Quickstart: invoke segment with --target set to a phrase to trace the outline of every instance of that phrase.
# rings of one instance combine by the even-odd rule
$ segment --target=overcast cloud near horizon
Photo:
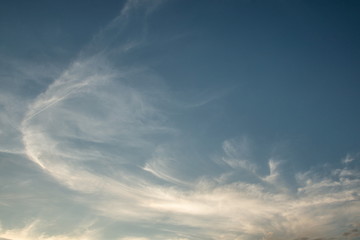
[[[157,0],[97,1],[3,1],[0,10],[0,240],[275,240],[360,240],[360,82],[360,30],[360,3],[353,1],[318,0],[284,1],[204,1]]]

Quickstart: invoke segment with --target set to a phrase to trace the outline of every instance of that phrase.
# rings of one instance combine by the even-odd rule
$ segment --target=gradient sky
[[[360,1],[324,0],[240,0],[232,1],[198,0],[56,1],[5,1],[0,4],[0,240],[341,240],[360,240]]]

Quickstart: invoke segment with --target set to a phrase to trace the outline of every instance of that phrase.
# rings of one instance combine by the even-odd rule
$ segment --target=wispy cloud
[[[89,227],[91,227],[87,224],[83,225],[81,223],[73,233],[59,234],[53,234],[49,235],[43,233],[41,229],[49,223],[38,221],[34,221],[22,228],[17,228],[6,230],[0,229],[0,239],[17,240],[70,240],[74,239],[85,240],[90,240],[97,239],[97,234],[96,230],[90,230]]]
[[[15,240],[119,239],[124,240],[170,239],[177,240],[213,239],[228,240],[236,239],[249,240],[262,239],[267,240],[304,239],[354,238],[358,236],[358,227],[345,228],[359,221],[360,209],[359,195],[360,173],[346,166],[356,160],[349,154],[341,161],[346,165],[321,176],[316,170],[284,174],[288,169],[282,165],[284,161],[273,156],[267,159],[265,167],[253,158],[253,143],[249,137],[226,139],[213,151],[202,154],[207,159],[190,174],[189,169],[196,165],[187,157],[199,151],[187,148],[186,139],[181,138],[182,130],[167,111],[173,108],[173,102],[160,77],[151,70],[143,66],[120,65],[122,57],[128,54],[145,39],[132,39],[114,44],[120,30],[126,32],[127,20],[136,9],[146,6],[156,6],[158,1],[130,1],[126,3],[120,15],[99,33],[69,66],[41,93],[25,108],[14,126],[15,132],[1,131],[3,135],[17,135],[18,142],[10,145],[14,148],[2,148],[1,152],[14,152],[23,154],[45,174],[53,178],[51,184],[70,190],[67,200],[83,206],[91,212],[89,218],[129,225],[131,229],[124,233],[115,232],[104,238],[106,231],[97,225],[95,220],[76,226],[67,233],[53,233],[47,220],[38,220],[21,227],[3,227],[0,232],[0,238]],[[1,115],[0,121],[10,127],[12,122],[8,115]],[[148,231],[142,235],[135,230],[142,227]],[[217,170],[213,172],[204,170],[208,165]],[[7,113],[11,105],[4,105]],[[193,105],[200,106],[211,100]],[[145,12],[149,15],[149,7],[145,7]],[[289,180],[296,184],[290,187]],[[267,173],[260,171],[265,168]]]

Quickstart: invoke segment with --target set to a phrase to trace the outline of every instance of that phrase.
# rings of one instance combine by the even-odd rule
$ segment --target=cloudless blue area
[[[188,121],[198,121],[206,115],[207,122],[194,128],[204,128],[202,133],[205,137],[222,139],[226,136],[244,134],[254,137],[259,143],[277,142],[288,145],[292,152],[291,156],[298,167],[329,162],[337,162],[344,152],[356,152],[359,147],[360,139],[359,132],[360,110],[358,106],[360,102],[358,75],[360,58],[359,5],[358,1],[266,1],[230,1],[220,5],[215,1],[199,1],[195,3],[184,1],[175,1],[166,5],[166,10],[155,16],[149,24],[149,38],[155,42],[160,41],[158,49],[163,61],[159,64],[154,63],[154,68],[160,71],[174,89],[201,93],[223,88],[228,92],[225,96],[204,107],[200,111],[196,110]],[[184,34],[170,44],[161,42],[161,37],[172,35],[179,32]]]

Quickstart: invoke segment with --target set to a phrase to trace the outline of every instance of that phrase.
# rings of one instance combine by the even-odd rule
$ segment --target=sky
[[[360,67],[360,2],[355,0],[229,0],[225,1],[207,0],[118,0],[38,1],[4,0],[0,5],[0,240],[360,240]]]

